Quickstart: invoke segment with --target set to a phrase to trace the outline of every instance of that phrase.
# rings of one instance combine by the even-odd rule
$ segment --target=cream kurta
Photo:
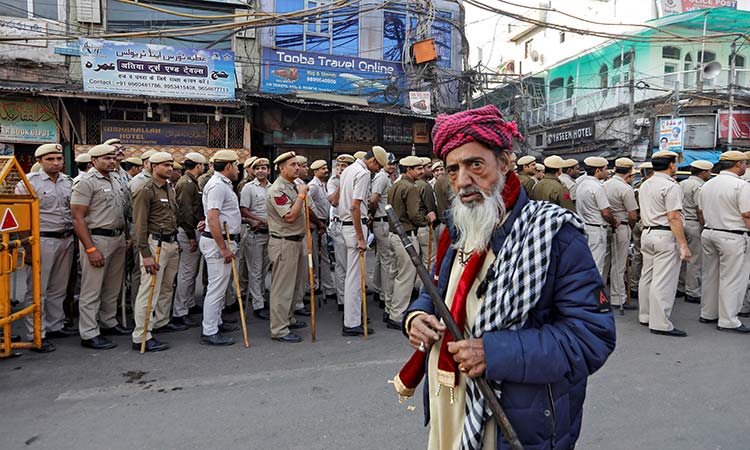
[[[430,419],[431,425],[428,450],[454,450],[460,448],[461,435],[465,418],[466,386],[466,375],[460,372],[458,382],[454,390],[454,403],[450,403],[450,393],[448,388],[442,387],[438,395],[437,367],[442,339],[433,345],[430,352],[428,371],[430,406]],[[490,250],[469,292],[466,303],[466,325],[464,331],[464,336],[469,336],[471,329],[482,302],[476,296],[476,290],[495,259],[494,253]],[[446,294],[446,305],[450,308],[464,268],[457,256],[452,266]],[[493,418],[485,423],[482,449],[496,449],[496,426]]]

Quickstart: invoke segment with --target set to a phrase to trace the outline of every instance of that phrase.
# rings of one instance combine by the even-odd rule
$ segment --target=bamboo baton
[[[435,307],[438,316],[442,319],[455,342],[465,339],[463,334],[456,323],[448,308],[441,298],[436,286],[427,270],[424,266],[411,241],[404,230],[397,215],[390,204],[385,207],[392,227],[401,240],[421,280]],[[505,438],[512,450],[524,450],[515,431],[494,392],[485,378],[479,377],[474,379],[482,394]]]
[[[155,289],[156,279],[159,269],[158,265],[159,263],[162,246],[163,236],[163,226],[160,225],[159,230],[159,237],[157,242],[157,246],[155,258],[155,263],[156,269],[152,276],[149,289],[144,327],[141,338],[141,345],[140,352],[141,354],[145,353],[147,339],[146,338],[148,331],[152,306],[153,295]]]
[[[310,293],[311,323],[311,336],[312,342],[316,342],[315,311],[315,299],[314,276],[314,269],[312,255],[312,241],[310,227],[310,213],[307,194],[305,197],[304,201],[305,209],[305,216],[307,235],[307,246],[308,266]]]
[[[246,348],[249,348],[249,343],[244,311],[244,304],[239,283],[238,273],[235,260],[233,255],[231,262],[237,299],[239,305],[240,317],[243,331],[244,343]],[[227,222],[224,222],[224,228],[227,248],[231,250],[230,234]]]
[[[368,338],[368,331],[367,314],[366,293],[365,270],[365,265],[364,250],[359,251],[359,257],[361,276],[361,289],[362,305],[363,319],[364,339],[367,340]]]

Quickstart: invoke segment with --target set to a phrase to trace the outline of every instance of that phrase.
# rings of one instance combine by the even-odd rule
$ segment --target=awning
[[[419,118],[427,120],[435,120],[434,116],[413,113],[410,109],[395,107],[376,106],[378,104],[367,106],[360,106],[343,102],[337,102],[333,100],[340,96],[328,94],[326,97],[318,97],[306,95],[304,99],[296,95],[285,95],[254,92],[245,94],[246,98],[255,100],[260,99],[264,99],[278,102],[283,104],[294,105],[324,106],[333,110],[344,110],[398,116]]]
[[[722,152],[721,150],[711,149],[701,149],[697,150],[685,150],[682,152],[683,160],[679,164],[679,168],[687,167],[693,162],[699,160],[705,160],[710,162],[714,164],[717,163]],[[658,149],[653,149],[654,152],[658,151]]]

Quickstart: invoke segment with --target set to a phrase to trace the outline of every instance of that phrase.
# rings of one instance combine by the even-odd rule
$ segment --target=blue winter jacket
[[[587,378],[602,366],[615,347],[616,338],[614,317],[606,299],[601,297],[604,287],[584,235],[572,226],[564,225],[553,240],[550,265],[540,301],[530,312],[525,326],[519,330],[503,330],[485,334],[483,338],[488,379],[503,381],[501,403],[525,450],[572,450],[580,433]],[[491,246],[497,255],[520,212],[529,200],[522,189],[520,195],[508,219],[492,236]],[[444,299],[455,253],[452,247],[443,259],[439,274],[438,289]],[[419,311],[435,314],[431,300],[423,288],[420,296],[409,308],[408,312]],[[425,424],[429,424],[429,386],[425,380],[424,393]],[[510,449],[498,428],[497,435],[498,449]],[[448,225],[454,242],[456,237],[448,216]]]

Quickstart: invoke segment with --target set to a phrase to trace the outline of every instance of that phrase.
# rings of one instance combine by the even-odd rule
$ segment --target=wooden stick
[[[363,321],[364,337],[366,341],[368,338],[367,307],[366,300],[366,293],[365,270],[365,251],[361,250],[359,254],[360,265],[361,273],[361,291],[362,303]]]
[[[427,268],[429,272],[431,269],[431,263],[433,251],[433,241],[434,231],[433,224],[429,222],[429,238],[428,249]]]
[[[304,200],[305,210],[305,219],[307,235],[308,270],[309,276],[310,297],[311,317],[311,336],[312,342],[316,342],[315,310],[315,300],[314,277],[314,271],[312,255],[312,241],[310,227],[310,213],[308,200],[308,196],[306,195]]]
[[[464,339],[463,332],[458,326],[445,303],[441,298],[439,292],[430,275],[416,251],[411,240],[406,234],[398,216],[390,205],[386,205],[385,209],[393,229],[400,238],[421,280],[435,307],[437,316],[443,319],[448,331],[456,342]],[[493,390],[485,377],[478,377],[474,379],[504,436],[512,450],[524,450],[514,429]]]
[[[144,323],[144,328],[142,334],[140,352],[141,354],[145,353],[147,339],[146,338],[148,332],[153,296],[155,288],[156,278],[159,270],[158,266],[162,247],[163,233],[163,226],[160,226],[159,231],[159,237],[157,243],[157,247],[155,259],[156,270],[152,275],[149,290],[149,294],[147,304],[146,315]]]
[[[243,331],[244,343],[245,347],[249,349],[249,344],[246,321],[244,311],[244,303],[241,292],[235,258],[233,256],[231,261],[236,295],[239,306],[240,316]],[[229,230],[227,222],[224,222],[225,235],[227,248],[231,250],[231,243]]]
[[[127,298],[126,291],[126,275],[123,275],[123,281],[121,284],[121,294],[120,298],[121,302],[121,318],[123,327],[127,327],[126,301],[126,296]]]
[[[630,253],[628,248],[628,250],[626,260],[626,289],[627,303],[629,304],[631,303],[630,284]]]

